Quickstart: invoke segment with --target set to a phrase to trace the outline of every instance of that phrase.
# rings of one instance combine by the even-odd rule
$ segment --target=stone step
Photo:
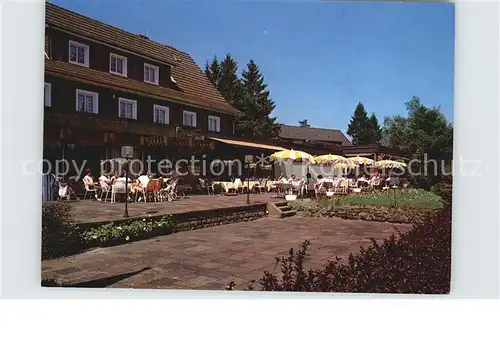
[[[276,207],[287,206],[288,204],[288,202],[286,201],[281,201],[279,202],[274,202],[274,205],[278,206]]]
[[[286,205],[284,206],[279,206],[278,208],[283,212],[288,211],[292,209],[292,206]]]
[[[281,215],[281,218],[290,217],[295,215],[296,213],[296,211],[294,210],[289,210],[287,211],[283,211]]]

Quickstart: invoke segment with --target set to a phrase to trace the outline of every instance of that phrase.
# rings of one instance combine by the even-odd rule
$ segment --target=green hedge
[[[92,247],[100,247],[116,245],[164,234],[171,232],[173,227],[172,220],[170,215],[166,215],[156,220],[150,218],[146,219],[131,219],[125,222],[115,223],[111,222],[100,226],[85,230],[79,229],[71,219],[70,204],[63,202],[51,202],[43,204],[42,215],[42,259],[57,257],[70,254]]]

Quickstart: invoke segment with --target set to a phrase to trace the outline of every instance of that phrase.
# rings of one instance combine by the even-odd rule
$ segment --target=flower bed
[[[172,222],[171,215],[165,215],[158,220],[156,220],[143,218],[142,220],[130,220],[126,222],[118,224],[111,222],[105,224],[82,232],[79,235],[83,247],[89,247],[110,246],[135,241],[146,238],[169,233],[172,231]]]

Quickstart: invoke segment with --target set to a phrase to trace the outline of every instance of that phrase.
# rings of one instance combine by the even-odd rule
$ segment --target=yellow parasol
[[[285,150],[277,152],[271,155],[270,156],[270,160],[273,161],[299,161],[303,160],[307,161],[311,163],[315,163],[314,157],[311,155],[307,153],[302,151],[297,151],[292,149],[290,150]]]
[[[375,163],[375,166],[378,168],[403,168],[407,166],[406,163],[390,160],[380,160]]]
[[[337,155],[327,154],[328,155],[324,155],[316,156],[314,159],[316,163],[323,164],[331,164],[336,168],[353,168],[356,166],[346,158],[342,156]]]
[[[375,162],[371,159],[364,157],[357,156],[353,157],[349,157],[348,160],[358,166],[364,164],[369,165],[373,165]]]

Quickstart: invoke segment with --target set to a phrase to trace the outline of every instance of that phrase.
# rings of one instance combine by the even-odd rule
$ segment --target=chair
[[[159,179],[150,179],[145,189],[144,190],[144,202],[147,202],[148,193],[149,194],[153,196],[155,202],[159,201],[158,200],[158,196],[160,192],[162,179],[161,178]]]
[[[344,194],[348,193],[349,184],[349,180],[347,179],[342,179],[340,183],[341,193]]]
[[[208,181],[203,180],[205,179],[199,178],[200,186],[200,187],[202,191],[206,190],[208,194],[209,195],[210,195],[210,191],[212,191],[212,194],[215,195],[215,191],[214,186]]]
[[[128,195],[127,188],[125,181],[123,180],[116,179],[112,185],[111,188],[111,203],[115,203],[116,201],[116,194],[125,194],[126,197]]]
[[[236,187],[234,183],[230,182],[226,182],[224,187],[222,188],[225,190],[226,194],[230,194],[233,190],[236,194],[238,188]]]
[[[263,178],[258,185],[254,185],[253,189],[258,190],[260,194],[261,193],[264,192],[264,194],[267,190],[267,186],[268,178]]]
[[[83,181],[85,189],[84,200],[86,199],[87,194],[91,194],[93,193],[95,198],[97,199],[98,198],[97,194],[97,190],[98,190],[96,186],[92,184],[88,184],[85,180]]]
[[[111,186],[104,181],[99,181],[101,190],[101,195],[99,199],[102,201],[102,196],[103,198],[104,193],[106,193],[106,195],[104,199],[104,201],[106,201],[112,189],[111,190]]]
[[[234,181],[233,186],[234,184],[234,189],[238,192],[243,193],[243,192],[246,187],[246,184],[245,186],[240,178],[236,178]]]
[[[322,181],[317,185],[315,185],[315,193],[316,197],[320,197],[322,194],[326,192],[325,182],[323,181]],[[329,184],[331,183],[326,183]]]

